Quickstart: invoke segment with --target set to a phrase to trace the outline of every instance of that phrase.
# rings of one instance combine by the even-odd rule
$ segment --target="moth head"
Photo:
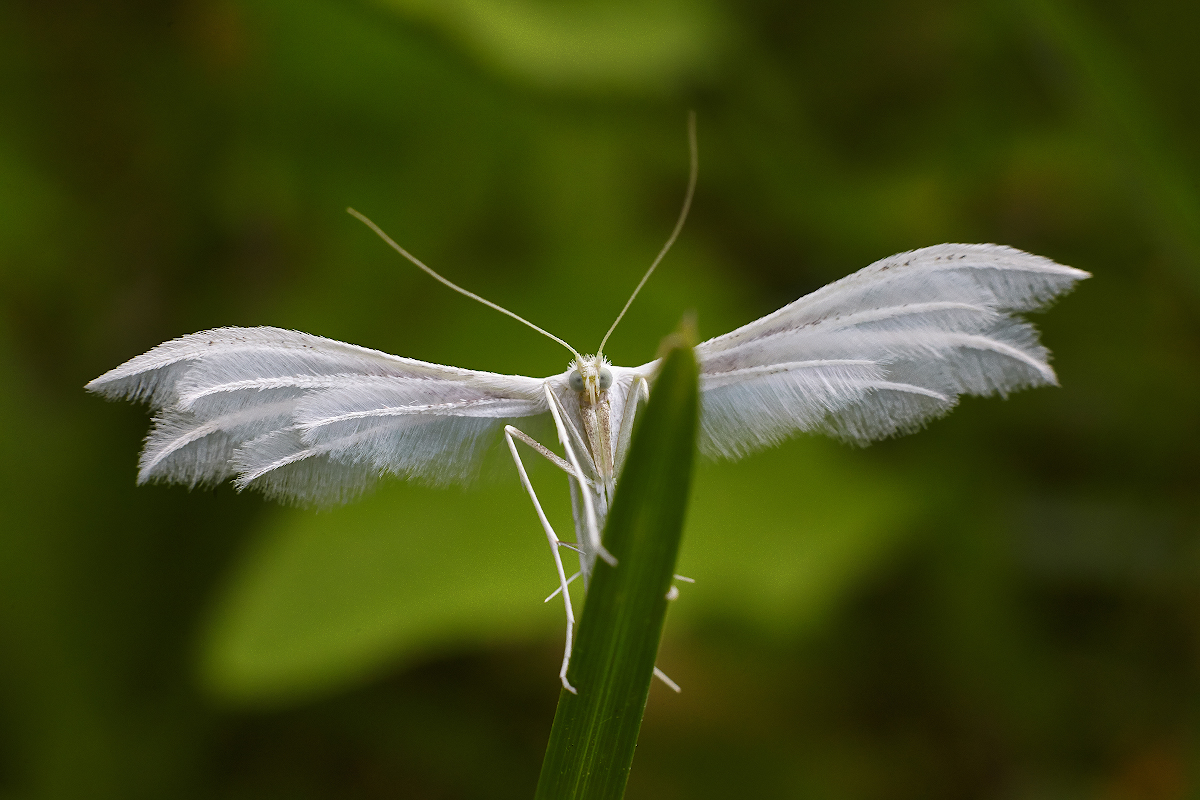
[[[609,362],[601,356],[586,356],[572,361],[572,369],[568,377],[568,383],[572,391],[587,395],[590,402],[596,402],[600,394],[608,390],[613,382],[613,376],[609,367]]]

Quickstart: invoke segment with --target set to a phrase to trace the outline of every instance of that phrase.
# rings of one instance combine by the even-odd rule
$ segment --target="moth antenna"
[[[461,287],[447,279],[426,265],[398,244],[370,219],[353,208],[347,208],[347,212],[366,225],[391,247],[416,266],[447,287],[467,297],[504,314],[518,321],[567,348],[577,360],[582,361],[582,357],[569,343],[513,312],[503,307]]]
[[[603,339],[597,351],[597,356],[602,355],[605,344],[655,269],[671,248],[680,233],[688,215],[696,186],[698,174],[698,149],[696,133],[696,116],[694,111],[688,111],[688,138],[690,157],[690,168],[689,181],[682,208],[676,224],[668,239],[634,290]]]

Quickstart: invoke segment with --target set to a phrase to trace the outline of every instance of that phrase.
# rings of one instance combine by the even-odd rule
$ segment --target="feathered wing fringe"
[[[296,397],[280,399],[263,397],[261,403],[246,405],[240,409],[214,414],[200,414],[176,407],[161,410],[156,416],[139,461],[139,483],[158,481],[181,483],[190,487],[220,483],[234,475],[233,454],[242,443],[291,424],[290,419],[296,403]]]
[[[272,432],[244,444],[234,453],[237,489],[256,488],[270,496],[320,504],[345,502],[363,493],[380,478],[390,475],[439,485],[472,479],[480,458],[504,420],[475,417],[435,417],[411,416],[400,423],[369,425],[317,442],[297,428]]]
[[[701,450],[711,455],[736,458],[761,447],[775,444],[800,431],[820,431],[859,444],[912,431],[952,409],[961,394],[1004,396],[1013,391],[1057,382],[1035,328],[1015,314],[1042,307],[1089,274],[1006,246],[946,244],[892,256],[812,293],[774,313],[696,347],[702,377]],[[832,376],[826,368],[782,369],[794,364],[843,364]],[[857,372],[846,365],[858,360]]]
[[[702,378],[700,450],[711,457],[739,458],[757,449],[778,444],[798,432],[822,432],[853,441],[871,440],[910,429],[912,416],[935,416],[949,411],[955,399],[919,385],[886,380],[886,370],[873,363],[805,362],[767,370],[743,370],[740,379],[723,381]]]
[[[160,480],[194,486],[237,478],[236,486],[259,488],[274,496],[302,502],[342,502],[360,494],[382,475],[393,474],[442,484],[471,478],[491,433],[506,420],[545,412],[540,380],[467,370],[402,358],[316,336],[273,328],[223,328],[182,337],[157,347],[92,381],[86,388],[109,397],[127,397],[149,402],[158,411],[140,460],[139,482]]]

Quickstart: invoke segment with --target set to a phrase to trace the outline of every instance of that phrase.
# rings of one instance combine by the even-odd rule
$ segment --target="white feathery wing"
[[[1008,247],[990,244],[943,244],[890,256],[738,329],[696,347],[702,377],[700,449],[707,455],[735,458],[803,431],[819,431],[859,444],[913,430],[951,409],[961,394],[990,395],[1058,382],[1034,327],[1014,314],[1040,308],[1090,274]]]
[[[213,329],[169,341],[93,380],[86,388],[105,396],[148,401],[157,413],[140,460],[139,482],[161,480],[192,485],[217,483],[235,476],[237,488],[258,488],[271,495],[319,503],[348,501],[385,473],[440,483],[468,478],[487,444],[505,420],[547,412],[542,380],[441,366],[289,330],[263,327]]]
[[[577,416],[565,373],[542,379],[475,371],[426,363],[299,332],[263,327],[214,329],[169,341],[93,380],[86,388],[109,397],[148,401],[158,412],[141,458],[139,481],[165,480],[195,486],[235,478],[236,486],[309,502],[340,502],[352,498],[386,473],[438,483],[466,479],[504,421],[549,412],[544,384]],[[696,347],[701,373],[701,451],[710,456],[735,458],[803,431],[818,431],[860,444],[914,429],[951,409],[961,394],[1000,394],[1057,381],[1034,327],[1014,314],[1039,308],[1089,274],[1012,248],[996,245],[944,244],[888,257],[736,330]],[[615,427],[635,376],[653,380],[655,361],[632,370],[620,370],[610,393]],[[628,431],[613,427],[612,447],[626,447]]]

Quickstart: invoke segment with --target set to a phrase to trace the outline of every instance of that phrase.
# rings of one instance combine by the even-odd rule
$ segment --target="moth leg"
[[[575,688],[568,682],[567,675],[571,653],[575,620],[569,591],[567,591],[568,581],[559,551],[560,542],[544,512],[518,453],[511,431],[517,430],[511,426],[505,426],[505,438],[519,473],[520,479],[532,502],[551,549],[560,583],[560,590],[563,596],[567,624],[563,659],[560,671],[560,679],[564,688],[572,693],[576,693]]]
[[[548,461],[570,476],[578,478],[571,464],[567,461],[551,451],[539,442],[513,426],[508,426],[507,429],[510,434],[524,443]],[[584,478],[587,485],[594,487],[594,481]]]
[[[573,469],[572,474],[582,487],[586,487],[588,482],[581,468],[558,408],[558,401],[547,383],[543,387],[549,403],[549,408],[568,459]],[[588,549],[602,558],[612,566],[616,566],[616,558],[602,546],[594,505],[589,491],[581,490],[589,536]]]
[[[551,594],[544,599],[544,603],[548,602],[562,592],[562,587],[560,586],[554,590]],[[568,585],[578,578],[581,574],[581,572],[577,571],[566,580]]]
[[[678,598],[679,594],[679,587],[673,582],[666,595],[667,601],[672,601]],[[672,579],[688,583],[695,583],[694,579],[678,574],[674,574]]]
[[[675,692],[680,693],[681,689],[678,685],[659,669],[655,666],[653,674]],[[678,586],[673,582],[666,595],[667,601],[672,601],[678,598],[679,594]],[[688,583],[695,583],[694,579],[678,574],[674,574],[672,579]]]
[[[563,429],[565,429],[578,457],[579,453],[588,454],[588,448],[585,438],[570,418],[560,400],[550,391],[546,391],[548,400],[553,400],[552,404],[558,411],[559,420],[563,427],[558,429],[560,440],[563,436]],[[550,388],[543,383],[544,391]],[[591,460],[589,455],[587,460]]]
[[[639,403],[648,400],[649,395],[648,384],[645,378],[639,375],[634,378],[622,417],[618,433],[616,451],[616,462],[614,472],[616,476],[620,475],[629,446],[636,413]]]
[[[653,672],[654,677],[656,677],[660,680],[676,693],[681,693],[681,687],[671,679],[657,667],[654,667]]]

